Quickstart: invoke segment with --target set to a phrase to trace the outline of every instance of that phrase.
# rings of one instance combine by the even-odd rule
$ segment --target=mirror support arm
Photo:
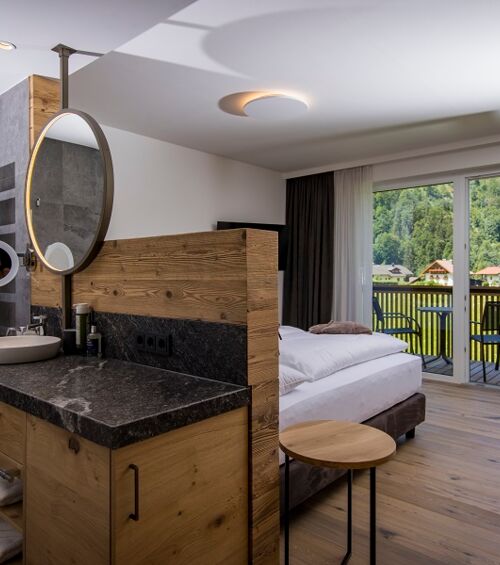
[[[37,261],[36,255],[33,249],[31,249],[28,244],[24,253],[17,253],[17,256],[22,260],[21,264],[30,272],[36,269]]]
[[[60,64],[60,89],[61,109],[65,109],[69,107],[69,93],[68,89],[69,83],[68,77],[69,77],[68,61],[70,56],[76,53],[88,56],[99,57],[103,54],[94,52],[77,50],[69,47],[63,44],[58,44],[51,50],[59,54]]]
[[[60,64],[60,93],[61,109],[65,109],[68,108],[68,98],[69,100],[68,89],[69,78],[68,69],[68,62],[69,58],[72,54],[76,53],[76,50],[62,44],[58,44],[58,45],[51,49],[59,54]]]
[[[61,289],[62,291],[62,315],[63,329],[68,329],[72,328],[72,275],[64,275],[61,277],[62,281]]]

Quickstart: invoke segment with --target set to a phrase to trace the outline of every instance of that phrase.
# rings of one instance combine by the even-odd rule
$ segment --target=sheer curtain
[[[350,320],[363,323],[371,327],[372,323],[372,211],[373,193],[372,166],[366,166],[336,171],[334,178],[335,189],[334,194],[334,263],[332,319],[342,321]]]

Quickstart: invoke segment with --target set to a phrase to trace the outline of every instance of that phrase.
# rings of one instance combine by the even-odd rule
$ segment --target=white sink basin
[[[58,354],[61,343],[61,339],[56,337],[50,336],[26,335],[28,336],[14,336],[0,337],[0,364],[12,364],[25,363],[46,360],[54,357]]]

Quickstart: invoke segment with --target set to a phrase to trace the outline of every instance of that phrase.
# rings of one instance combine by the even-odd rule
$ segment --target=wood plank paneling
[[[235,230],[114,241],[106,242],[94,262],[84,271],[75,275],[73,280],[74,302],[90,302],[96,310],[110,312],[174,318],[184,318],[223,322],[246,323],[246,285],[245,262],[246,258],[245,231]]]
[[[251,518],[252,522],[251,561],[254,565],[269,565],[279,563],[279,485],[280,484],[278,450],[279,428],[278,423],[279,409],[278,361],[277,244],[277,234],[270,232],[247,230],[247,311],[248,359],[248,383],[251,388],[252,399],[251,404]]]
[[[161,317],[192,319],[245,324],[247,315],[246,284],[246,254],[245,233],[242,229],[113,241],[106,241],[97,257],[89,267],[73,277],[73,302],[88,302],[98,311]],[[59,304],[60,292],[52,274],[38,270],[33,276],[32,303],[41,306],[55,306]]]
[[[113,536],[116,550],[112,561],[113,565],[138,565],[147,563],[189,565],[210,563],[214,565],[241,565],[247,558],[248,522],[248,416],[246,408],[241,408],[112,452],[112,476],[115,487],[112,496]],[[128,518],[134,510],[134,472],[128,467],[131,463],[139,468],[139,522]]]
[[[29,78],[30,96],[29,94],[30,136],[30,147],[33,147],[36,140],[44,126],[51,117],[60,110],[60,103],[59,80],[32,74]]]
[[[38,261],[36,269],[31,275],[31,304],[36,305],[57,308],[61,308],[62,300],[62,294],[61,277],[51,273]]]
[[[29,78],[29,130],[30,148],[32,149],[43,128],[53,115],[60,111],[60,99],[59,80],[32,74]],[[59,308],[61,304],[61,278],[49,272],[39,263],[31,278],[31,303]]]

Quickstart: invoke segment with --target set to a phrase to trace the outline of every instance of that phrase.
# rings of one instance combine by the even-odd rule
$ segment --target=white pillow
[[[333,335],[323,334],[317,335],[305,332],[303,337],[293,337],[279,342],[280,355],[279,360],[280,366],[285,366],[294,369],[307,376],[308,381],[314,381],[328,376],[347,367],[373,360],[384,356],[401,352],[408,347],[407,343],[386,334],[376,333],[372,335],[358,334],[337,334]]]
[[[282,340],[287,339],[298,337],[303,337],[305,333],[307,336],[307,333],[309,333],[303,330],[295,327],[289,326],[280,326],[279,329],[279,333],[281,337]]]
[[[293,390],[302,383],[308,380],[301,372],[293,368],[281,365],[279,367],[279,392],[280,396],[287,394]]]

